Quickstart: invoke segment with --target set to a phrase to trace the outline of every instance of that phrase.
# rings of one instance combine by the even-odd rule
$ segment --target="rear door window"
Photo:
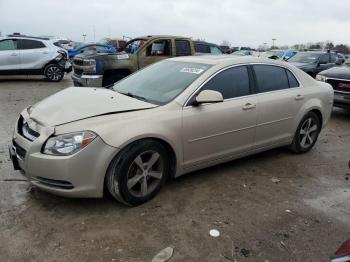
[[[175,40],[176,54],[176,56],[190,56],[191,54],[191,49],[189,41],[185,40]]]
[[[223,96],[224,99],[228,99],[243,96],[250,95],[250,87],[248,70],[246,66],[236,66],[238,67],[233,67],[225,70],[219,73],[212,78],[203,86],[201,90],[212,90],[220,92]]]
[[[33,40],[27,39],[21,39],[19,40],[20,42],[20,49],[34,49],[45,48],[45,45],[40,41]]]
[[[299,87],[300,85],[298,81],[295,77],[290,71],[286,69],[288,80],[290,89],[291,88]]]
[[[337,54],[333,53],[331,55],[331,63],[335,63],[337,60]]]
[[[6,40],[0,41],[0,51],[12,50],[16,50],[17,48],[17,42],[16,40],[8,39]]]
[[[289,84],[286,72],[284,68],[271,65],[253,65],[253,67],[258,88],[260,93],[280,90],[289,88]]]

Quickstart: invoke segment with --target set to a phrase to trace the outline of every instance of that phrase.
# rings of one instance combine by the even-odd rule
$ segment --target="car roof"
[[[167,35],[149,35],[145,36],[141,36],[133,38],[132,40],[135,39],[145,39],[150,40],[148,39],[163,38],[177,38],[190,39],[190,37],[181,36]]]
[[[285,64],[287,63],[276,60],[265,58],[256,57],[250,56],[244,56],[240,57],[228,55],[204,55],[200,56],[187,56],[171,58],[168,60],[182,62],[199,63],[212,65],[227,64],[234,64],[255,63],[264,63],[280,65],[287,65]]]

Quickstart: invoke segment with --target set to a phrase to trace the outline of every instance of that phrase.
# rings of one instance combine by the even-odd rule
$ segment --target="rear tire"
[[[308,112],[302,119],[299,124],[295,134],[294,137],[292,144],[290,145],[290,149],[294,152],[299,154],[302,153],[308,152],[313,147],[317,140],[319,134],[321,130],[321,123],[319,117],[313,112]]]
[[[150,139],[148,140],[143,140],[132,143],[120,152],[112,161],[106,175],[106,186],[111,195],[120,202],[130,206],[136,206],[146,202],[152,198],[158,193],[165,182],[170,172],[170,163],[168,154],[166,148],[161,144],[156,141]]]
[[[50,64],[46,66],[44,70],[44,74],[47,80],[48,80],[51,82],[58,82],[62,80],[64,76],[64,69],[60,66],[56,64]]]

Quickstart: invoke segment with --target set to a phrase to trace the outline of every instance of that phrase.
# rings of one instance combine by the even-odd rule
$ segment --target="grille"
[[[33,141],[38,137],[41,135],[37,132],[31,129],[26,121],[24,121],[24,119],[21,115],[18,121],[17,130],[19,134],[28,140],[32,142]]]
[[[74,73],[78,75],[80,75],[84,72],[82,71],[84,70],[78,69],[74,67]]]
[[[349,81],[345,80],[335,79],[327,79],[327,83],[331,84],[331,85],[335,91],[348,92],[350,93],[350,79]]]
[[[63,189],[72,189],[74,188],[73,184],[72,184],[69,182],[68,181],[56,180],[40,177],[33,177],[33,179],[42,184],[48,186]]]
[[[13,140],[12,143],[17,155],[22,159],[24,159],[26,155],[26,150],[20,146]]]
[[[83,60],[79,59],[75,59],[73,60],[75,65],[83,66]]]

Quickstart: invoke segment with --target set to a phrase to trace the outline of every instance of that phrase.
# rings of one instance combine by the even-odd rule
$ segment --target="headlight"
[[[96,71],[96,60],[94,59],[84,59],[83,62],[83,68],[82,68],[84,72],[89,73],[95,73]]]
[[[316,76],[316,80],[326,82],[327,78],[324,76],[319,74],[317,75]]]
[[[92,142],[96,138],[96,134],[92,133],[94,132],[87,131],[65,134],[49,138],[46,143],[43,152],[45,154],[54,155],[58,155],[62,156],[74,154]]]

